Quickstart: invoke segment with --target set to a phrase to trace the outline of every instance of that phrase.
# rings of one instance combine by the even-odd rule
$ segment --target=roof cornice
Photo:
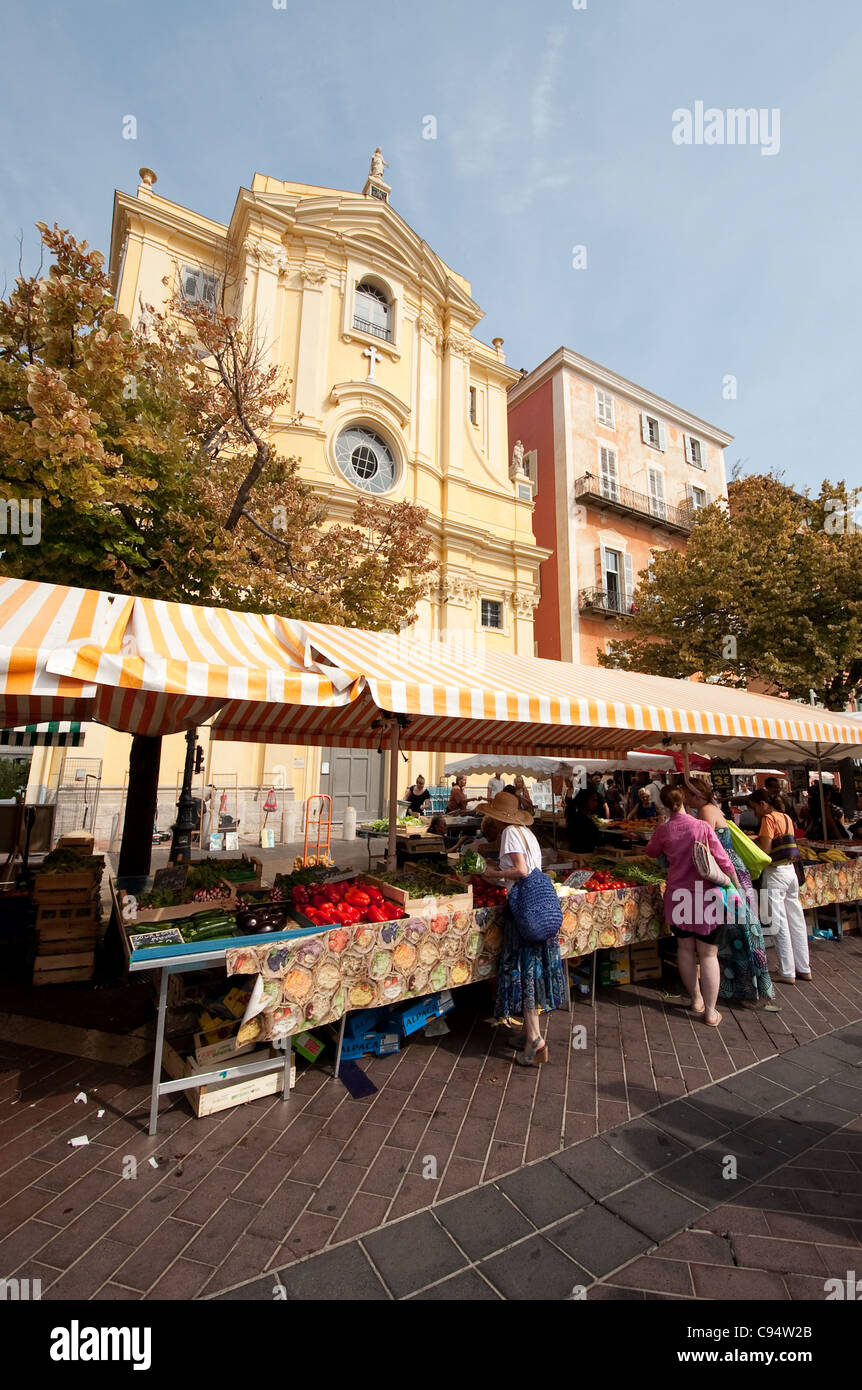
[[[561,370],[567,368],[620,396],[625,397],[643,409],[650,410],[694,433],[702,436],[724,448],[732,444],[734,436],[651,392],[635,383],[563,346],[558,349],[542,363],[520,379],[508,392],[509,405],[515,405]]]

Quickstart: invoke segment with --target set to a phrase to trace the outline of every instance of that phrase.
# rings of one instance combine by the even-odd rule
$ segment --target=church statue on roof
[[[383,179],[384,171],[388,166],[382,155],[381,147],[377,146],[371,158],[370,169],[370,176]]]

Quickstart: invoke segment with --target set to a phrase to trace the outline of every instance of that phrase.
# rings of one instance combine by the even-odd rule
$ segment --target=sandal
[[[714,1027],[718,1027],[722,1021],[723,1015],[716,1010],[714,1019],[709,1019],[708,1017],[704,1016],[704,1022],[707,1026]],[[707,1014],[704,1009],[704,1015]]]

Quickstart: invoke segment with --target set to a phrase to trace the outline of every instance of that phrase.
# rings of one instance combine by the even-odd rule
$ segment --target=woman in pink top
[[[662,787],[660,798],[670,813],[669,819],[658,827],[645,848],[645,853],[657,858],[664,853],[669,864],[664,899],[665,918],[677,939],[679,971],[684,985],[690,995],[692,1012],[711,1026],[717,1026],[723,1017],[715,1009],[720,983],[720,975],[716,939],[726,916],[723,896],[720,889],[702,879],[695,867],[692,853],[695,842],[700,841],[707,846],[719,866],[730,878],[736,889],[740,887],[733,864],[711,827],[685,813],[683,793],[678,787]]]

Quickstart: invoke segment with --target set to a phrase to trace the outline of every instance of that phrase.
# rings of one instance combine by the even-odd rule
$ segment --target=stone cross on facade
[[[372,381],[376,381],[375,368],[376,363],[382,359],[376,348],[373,345],[363,350],[362,356],[369,358],[369,366],[367,380]]]

